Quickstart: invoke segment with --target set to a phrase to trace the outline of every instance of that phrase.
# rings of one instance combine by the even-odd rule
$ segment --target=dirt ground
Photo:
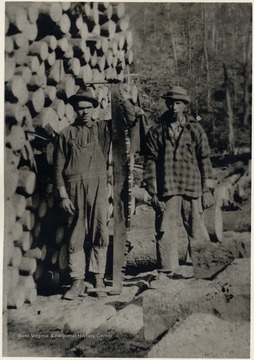
[[[61,293],[47,296],[39,296],[34,304],[26,304],[20,309],[9,309],[7,315],[8,328],[7,356],[16,357],[135,357],[204,358],[250,358],[250,251],[250,232],[239,233],[228,232],[224,234],[225,244],[240,243],[244,246],[245,252],[235,252],[225,266],[210,280],[194,279],[192,266],[183,266],[183,271],[186,275],[185,279],[170,279],[165,275],[159,275],[152,264],[141,269],[137,263],[135,269],[126,273],[121,294],[116,296],[109,296],[103,300],[90,296],[73,301],[61,300]],[[149,206],[139,206],[133,220],[131,235],[136,248],[150,241],[153,245],[153,212]]]

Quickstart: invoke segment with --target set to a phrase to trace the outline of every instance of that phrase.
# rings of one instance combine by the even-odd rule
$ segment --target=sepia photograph
[[[59,358],[198,358],[251,359],[251,221],[252,45],[252,2],[72,2],[5,1],[3,21],[4,94],[3,98],[4,222],[2,274],[2,357]]]

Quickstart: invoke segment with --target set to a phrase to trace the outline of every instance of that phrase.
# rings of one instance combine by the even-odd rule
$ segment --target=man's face
[[[84,123],[88,123],[92,121],[92,117],[94,108],[92,103],[88,101],[79,101],[77,105],[77,109],[78,111],[79,117]]]
[[[169,110],[172,114],[175,119],[177,120],[178,118],[182,116],[186,108],[186,103],[180,100],[166,99],[166,105]]]

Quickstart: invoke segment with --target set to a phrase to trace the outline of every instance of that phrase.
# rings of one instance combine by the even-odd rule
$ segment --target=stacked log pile
[[[4,293],[8,294],[8,306],[18,308],[26,301],[33,302],[36,298],[38,284],[55,285],[60,283],[60,279],[67,266],[65,232],[62,215],[57,207],[53,183],[53,156],[55,135],[62,129],[74,121],[75,113],[68,100],[81,87],[90,86],[99,100],[100,106],[95,110],[94,119],[110,119],[110,96],[109,83],[124,82],[126,68],[133,62],[132,43],[132,33],[128,30],[129,18],[125,13],[125,6],[121,3],[108,3],[34,2],[6,3],[5,24],[5,133],[6,137],[5,158],[5,252],[4,261],[7,275]],[[136,90],[134,86],[131,96],[136,97]]]

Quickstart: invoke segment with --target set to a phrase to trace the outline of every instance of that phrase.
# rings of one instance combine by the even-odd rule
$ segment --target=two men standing
[[[192,255],[191,248],[194,243],[209,238],[202,218],[204,209],[213,205],[213,197],[209,190],[209,180],[213,178],[212,168],[209,156],[210,150],[207,137],[201,125],[191,116],[185,113],[187,106],[190,102],[190,98],[186,90],[178,86],[173,86],[163,97],[166,101],[167,111],[161,116],[158,123],[149,129],[146,139],[144,174],[146,189],[152,198],[151,202],[156,214],[157,249],[159,270],[174,276],[181,276],[181,271],[178,259],[178,242],[177,237],[180,213],[189,239],[188,253]],[[92,118],[94,107],[98,106],[98,102],[93,96],[90,89],[80,91],[70,99],[77,113],[77,117],[74,123],[61,131],[57,141],[55,157],[55,176],[56,184],[61,200],[61,207],[68,213],[69,261],[70,273],[72,280],[72,285],[69,291],[64,295],[65,299],[71,300],[85,293],[84,277],[87,272],[93,273],[98,296],[105,294],[103,281],[106,265],[108,241],[107,214],[108,207],[107,198],[107,157],[110,141],[110,132],[106,121],[94,122]],[[85,246],[89,251],[84,251]]]

